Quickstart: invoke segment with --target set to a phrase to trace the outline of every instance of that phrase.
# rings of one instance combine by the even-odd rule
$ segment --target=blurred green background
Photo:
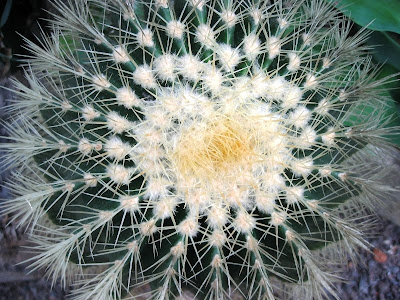
[[[388,102],[387,109],[387,114],[394,114],[398,117],[393,119],[388,125],[395,125],[400,126],[400,26],[400,0],[324,0],[330,2],[346,16],[354,22],[354,30],[356,31],[365,28],[371,30],[369,38],[365,43],[372,48],[373,61],[380,69],[378,76],[380,78],[387,76],[393,76],[393,80],[382,88],[387,90],[388,95],[393,100]],[[396,135],[387,137],[399,147],[400,145],[400,136]]]

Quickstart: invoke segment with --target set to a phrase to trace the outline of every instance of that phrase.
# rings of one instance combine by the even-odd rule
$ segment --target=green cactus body
[[[379,88],[382,83],[369,75],[373,67],[362,46],[366,33],[349,36],[349,23],[323,1],[281,1],[179,0],[130,1],[116,0],[54,1],[61,14],[55,16],[54,33],[39,46],[29,42],[34,58],[30,59],[27,75],[31,88],[17,83],[19,99],[9,109],[18,112],[15,123],[9,126],[12,141],[6,162],[19,168],[10,187],[18,197],[2,205],[6,213],[13,212],[21,224],[31,223],[33,237],[40,252],[32,263],[34,268],[45,267],[50,277],[65,280],[72,274],[80,276],[73,299],[119,299],[124,296],[135,298],[141,285],[151,287],[143,295],[148,298],[168,299],[180,296],[188,289],[199,299],[231,299],[235,293],[247,299],[275,299],[278,279],[292,287],[309,288],[308,298],[320,298],[333,293],[332,283],[336,277],[328,271],[333,259],[342,258],[365,244],[357,212],[371,201],[373,194],[360,172],[364,167],[358,158],[366,144],[381,143],[387,121],[384,117],[385,98]],[[367,116],[359,109],[361,104],[375,109]],[[90,266],[103,268],[94,276]]]

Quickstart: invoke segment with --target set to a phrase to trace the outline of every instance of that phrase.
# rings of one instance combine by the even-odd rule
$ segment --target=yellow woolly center
[[[245,124],[241,124],[241,118],[234,119],[227,116],[221,116],[203,127],[196,124],[183,133],[176,147],[174,155],[174,160],[180,173],[185,177],[195,178],[203,182],[212,180],[221,176],[228,176],[232,175],[230,170],[236,170],[238,166],[248,165],[255,158],[255,141],[252,134]]]

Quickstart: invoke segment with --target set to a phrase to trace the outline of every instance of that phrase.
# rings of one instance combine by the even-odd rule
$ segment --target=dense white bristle
[[[178,225],[178,231],[184,235],[191,237],[193,237],[198,233],[199,225],[197,220],[193,218],[189,218],[184,220]]]
[[[119,103],[124,106],[128,108],[138,107],[142,106],[142,102],[132,89],[129,87],[121,87],[123,88],[119,88],[116,92],[116,98]]]
[[[109,88],[111,85],[111,84],[108,80],[106,76],[107,75],[101,74],[99,75],[97,75],[93,76],[92,80],[94,88],[99,91]]]
[[[286,220],[287,217],[285,213],[283,212],[278,212],[274,211],[273,213],[272,211],[271,217],[270,224],[276,226],[282,225]]]
[[[234,11],[230,10],[224,10],[223,12],[222,10],[221,16],[222,20],[226,23],[228,27],[234,26],[237,20],[237,17]]]
[[[257,35],[253,34],[249,34],[251,35],[246,36],[243,42],[243,49],[245,53],[249,58],[250,60],[254,60],[256,56],[260,53],[261,47],[261,43]]]
[[[239,231],[244,233],[249,232],[255,227],[256,223],[256,222],[253,216],[245,211],[244,210],[240,210],[237,215],[234,221],[236,226],[236,227]]]
[[[224,226],[228,220],[228,214],[226,208],[225,208],[218,206],[214,206],[210,208],[207,213],[208,217],[208,223],[214,227],[217,228],[222,228],[223,224]]]
[[[315,141],[317,137],[317,133],[316,132],[312,127],[308,126],[304,127],[306,128],[303,128],[302,132],[297,140],[297,146],[300,148],[309,148],[313,146]]]
[[[318,81],[315,75],[311,74],[307,74],[306,80],[304,84],[304,87],[307,89],[312,89],[316,87],[318,85]]]
[[[190,79],[194,80],[198,80],[200,75],[204,68],[204,66],[202,62],[196,57],[192,55],[185,55],[179,59],[178,66],[179,73],[183,76]]]
[[[130,61],[130,59],[129,55],[126,50],[123,46],[116,46],[113,52],[113,57],[116,63],[125,63]]]
[[[300,128],[304,128],[308,123],[311,117],[311,113],[310,110],[303,106],[298,106],[289,116],[291,122],[292,122],[295,127]]]
[[[263,195],[257,196],[256,200],[257,208],[263,212],[270,214],[275,210],[277,206],[275,202],[276,201],[276,197],[274,194],[268,193],[265,195]]]
[[[301,63],[301,59],[300,58],[296,53],[292,52],[288,54],[289,62],[288,66],[287,64],[287,69],[292,72],[297,71],[300,67]]]
[[[124,117],[120,115],[116,112],[110,112],[107,116],[107,127],[112,131],[116,133],[121,133],[125,131],[127,131],[133,128],[134,126],[135,125]]]
[[[189,0],[190,4],[197,9],[200,9],[198,10],[202,11],[205,5],[207,0]]]
[[[157,225],[156,227],[155,220],[153,219],[146,222],[143,222],[140,224],[141,232],[144,236],[150,236],[154,234],[157,230]]]
[[[160,7],[167,8],[168,8],[168,0],[155,0],[156,5]]]
[[[100,116],[100,113],[94,109],[92,105],[86,105],[82,110],[82,114],[83,118],[87,121],[90,121]]]
[[[172,197],[164,197],[166,198],[161,198],[156,204],[156,206],[154,210],[154,213],[158,218],[163,219],[171,217],[173,215],[177,203],[176,198]]]
[[[204,82],[207,86],[212,92],[217,93],[219,92],[222,86],[224,78],[223,79],[223,74],[219,69],[212,67],[210,67],[205,70]]]
[[[167,32],[170,37],[178,39],[182,39],[185,29],[185,25],[181,22],[173,20],[173,21],[168,22],[167,27]]]
[[[132,176],[133,171],[131,168],[127,168],[122,165],[116,164],[110,164],[107,168],[107,176],[114,182],[118,184],[124,184],[126,185],[130,183],[130,180]]]
[[[282,107],[285,109],[290,109],[295,107],[298,105],[302,98],[302,92],[300,88],[296,86],[287,86],[286,93],[283,95],[282,100]]]
[[[210,237],[210,244],[214,246],[219,247],[223,246],[225,243],[227,238],[226,237],[223,231],[221,230],[216,229],[215,231],[214,229]]]
[[[153,63],[155,73],[157,74],[160,79],[173,81],[175,78],[175,70],[177,57],[174,55],[168,54],[164,54],[166,55],[162,55],[155,59],[154,64]]]
[[[86,155],[90,154],[93,148],[93,146],[88,139],[84,138],[79,141],[78,149],[82,152],[82,153]]]
[[[232,70],[237,66],[241,59],[239,50],[231,47],[229,45],[223,44],[218,51],[219,56],[222,63],[227,69],[228,70]]]
[[[135,196],[124,196],[120,197],[120,202],[123,209],[130,212],[134,212],[138,210],[139,208],[139,197]]]
[[[215,34],[212,28],[209,26],[205,24],[200,24],[202,25],[198,26],[196,33],[196,37],[199,42],[205,46],[209,48],[213,47],[213,46],[215,43]]]
[[[262,19],[263,18],[263,14],[261,10],[259,9],[252,9],[250,12],[251,17],[252,17],[255,24],[258,25]]]
[[[334,146],[335,142],[336,134],[335,130],[333,128],[329,128],[326,133],[325,132],[322,136],[322,140],[326,145],[330,146]]]
[[[83,175],[85,176],[83,177],[86,184],[87,185],[91,187],[93,187],[97,186],[98,182],[98,181],[94,175],[87,173]]]
[[[141,85],[144,88],[154,88],[157,86],[152,69],[149,66],[145,65],[140,65],[142,66],[137,67],[133,74],[133,78],[137,84]]]
[[[132,150],[132,147],[128,144],[122,141],[119,137],[114,136],[109,139],[106,142],[104,147],[106,152],[109,157],[114,158],[119,161],[119,160],[123,160]]]
[[[154,45],[153,37],[153,33],[150,29],[146,28],[140,31],[137,36],[137,40],[139,44],[140,45],[144,47],[153,47]]]
[[[313,169],[313,160],[308,158],[304,158],[306,159],[297,159],[292,161],[291,164],[291,169],[295,175],[300,176],[306,176],[310,174]]]
[[[281,43],[279,39],[280,38],[274,37],[276,36],[272,36],[268,38],[266,47],[267,47],[269,58],[269,59],[273,59],[274,58],[280,54],[281,47]]]

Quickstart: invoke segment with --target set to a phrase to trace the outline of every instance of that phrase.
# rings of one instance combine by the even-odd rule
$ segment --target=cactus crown
[[[29,60],[27,76],[30,88],[16,82],[19,99],[8,108],[17,113],[16,121],[8,127],[11,135],[6,162],[19,168],[10,187],[17,197],[3,205],[5,212],[13,212],[20,223],[31,223],[33,237],[40,252],[32,263],[33,268],[46,267],[49,276],[66,280],[70,273],[80,275],[74,299],[118,299],[125,295],[134,298],[136,288],[146,285],[152,287],[144,294],[157,300],[183,295],[185,288],[200,298],[229,300],[235,292],[249,299],[274,299],[278,281],[310,289],[309,299],[335,293],[332,284],[335,275],[326,270],[332,263],[364,244],[358,211],[374,197],[360,171],[363,167],[360,157],[366,144],[381,142],[388,120],[383,113],[385,98],[379,87],[383,81],[377,81],[370,75],[373,68],[362,44],[366,36],[364,32],[351,36],[349,23],[323,1],[266,1],[194,0],[188,1],[54,0],[59,12],[55,17],[53,34],[40,45],[28,42],[34,57]],[[102,270],[93,276],[90,267],[96,266]],[[367,115],[362,108],[372,108]]]

